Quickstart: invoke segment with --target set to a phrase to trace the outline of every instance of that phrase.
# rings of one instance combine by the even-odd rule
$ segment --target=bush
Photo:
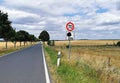
[[[49,39],[47,42],[47,43],[50,47],[51,42]]]
[[[118,41],[117,44],[117,46],[120,46],[120,41]]]
[[[55,41],[54,40],[50,40],[46,43],[50,46],[55,46]]]
[[[66,48],[69,48],[69,45],[66,45]]]

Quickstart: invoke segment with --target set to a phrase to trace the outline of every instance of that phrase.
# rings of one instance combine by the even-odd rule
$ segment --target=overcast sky
[[[9,16],[9,20],[12,21],[12,25],[17,31],[20,30],[25,30],[29,32],[30,34],[34,34],[37,37],[40,33],[43,30],[47,30],[49,33],[51,37],[51,39],[58,39],[58,40],[67,38],[66,37],[66,29],[65,27],[66,23],[70,21],[74,23],[75,25],[74,34],[75,32],[75,39],[120,39],[120,0],[0,0],[0,10],[4,11],[2,12],[7,12]]]

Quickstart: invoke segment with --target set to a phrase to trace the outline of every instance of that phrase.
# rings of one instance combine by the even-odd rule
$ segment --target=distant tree
[[[37,41],[37,39],[34,35],[30,34],[29,36],[29,40],[31,43],[32,45],[32,42]]]
[[[14,49],[16,46],[16,44],[18,40],[17,35],[17,33],[14,29],[13,34],[15,35],[11,37],[10,42],[11,40],[14,44]]]
[[[47,41],[49,41],[50,37],[48,32],[45,30],[44,30],[40,33],[39,38],[40,40],[44,42]]]
[[[20,43],[20,48],[21,46],[21,42],[23,41],[23,37],[24,37],[22,33],[19,31],[16,33],[16,41],[19,41]]]
[[[8,20],[8,14],[6,13],[4,13],[0,11],[0,38],[3,38],[6,42],[6,49],[7,47],[7,41],[11,39],[11,38],[14,34],[13,33],[14,31],[11,25],[11,21]]]
[[[29,33],[23,30],[19,30],[21,31],[18,31],[16,35],[17,39],[16,40],[20,42],[20,47],[21,45],[22,40],[24,43],[24,47],[27,40],[28,42],[29,38]]]

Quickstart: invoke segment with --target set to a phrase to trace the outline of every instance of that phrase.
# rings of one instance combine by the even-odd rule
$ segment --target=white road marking
[[[50,83],[50,80],[48,72],[47,66],[44,53],[43,46],[42,44],[42,50],[44,63],[45,74],[46,78],[46,83]]]

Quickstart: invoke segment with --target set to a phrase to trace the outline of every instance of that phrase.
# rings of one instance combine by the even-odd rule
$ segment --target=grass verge
[[[29,47],[30,46],[24,46],[20,47],[12,48],[4,49],[0,50],[0,56],[4,56],[4,55],[9,53],[12,52],[22,49]]]
[[[62,58],[62,61],[60,67],[58,67],[56,66],[57,58],[57,51],[51,47],[45,46],[45,51],[47,59],[48,66],[49,68],[52,80],[53,83],[100,83],[99,79],[99,75],[98,74],[95,70],[84,64],[77,62],[75,63],[77,64],[70,64],[66,59],[65,61],[63,56]]]

